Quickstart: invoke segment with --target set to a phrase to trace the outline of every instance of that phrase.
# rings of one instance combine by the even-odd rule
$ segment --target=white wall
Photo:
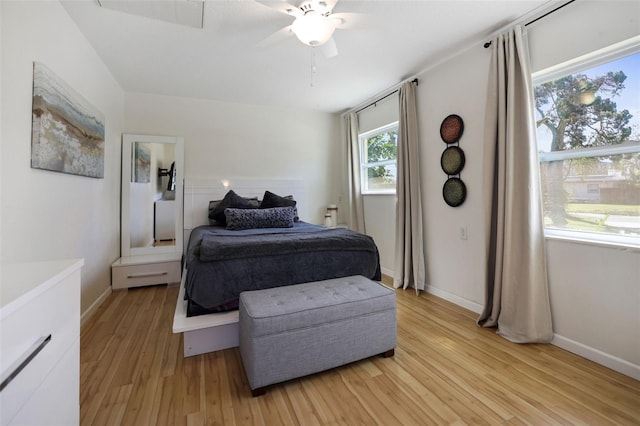
[[[1,87],[2,119],[1,192],[2,262],[11,262],[68,258],[85,258],[82,274],[81,310],[86,311],[110,286],[110,265],[119,255],[120,136],[123,126],[124,93],[93,49],[58,2],[42,1],[1,1]],[[104,180],[34,169],[30,169],[31,138],[32,68],[34,61],[42,62],[105,115],[105,141]],[[3,281],[2,286],[13,284]]]
[[[596,1],[581,1],[575,2],[528,26],[531,63],[532,72],[536,72],[582,55],[598,50],[640,34],[640,2],[624,0],[600,0]]]
[[[419,76],[417,94],[422,172],[423,210],[425,221],[425,249],[428,290],[475,311],[479,311],[483,303],[484,263],[485,252],[483,231],[482,168],[482,150],[486,96],[486,84],[488,77],[489,53],[479,42],[478,46]],[[449,114],[458,114],[464,121],[464,130],[459,143],[465,154],[466,163],[459,177],[466,183],[467,195],[465,202],[457,208],[449,207],[442,198],[442,188],[447,178],[440,165],[441,155],[448,145],[442,141],[439,131],[442,122]],[[463,226],[467,228],[467,240],[461,240],[459,230]]]
[[[482,197],[482,142],[484,130],[484,115],[490,54],[481,41],[464,52],[418,75],[419,84],[417,91],[425,230],[427,281],[429,291],[477,312],[481,310],[484,303],[485,246],[483,237],[484,209]],[[551,298],[555,336],[554,343],[638,378],[640,374],[640,289],[639,283],[640,253],[597,246],[586,246],[570,242],[548,241],[548,258]],[[534,71],[640,34],[640,2],[587,1],[574,3],[528,27]],[[443,119],[454,112],[464,119],[465,129],[459,145],[465,151],[466,163],[461,175],[468,192],[466,202],[458,208],[448,207],[442,199],[442,189],[446,176],[440,166],[440,157],[446,146],[440,139],[439,128]],[[388,216],[367,224],[367,232],[386,236],[376,242],[383,246],[393,246],[395,235],[384,229],[377,229],[393,219],[392,204],[396,201],[390,197],[386,200],[380,199],[375,211]],[[468,240],[459,238],[460,226],[468,227]]]
[[[611,247],[580,243],[563,240],[548,240],[547,249],[550,283],[550,294],[555,335],[554,340],[555,344],[619,370],[640,380],[640,249],[626,249],[622,247]]]
[[[185,178],[245,178],[304,179],[306,186],[307,213],[309,217],[301,219],[322,225],[327,204],[336,204],[340,195],[342,178],[339,116],[332,114],[283,108],[134,93],[126,93],[126,133],[138,133],[183,136],[185,140]]]

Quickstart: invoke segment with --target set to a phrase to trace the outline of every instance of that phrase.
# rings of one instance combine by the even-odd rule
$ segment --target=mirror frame
[[[121,201],[121,257],[144,255],[149,255],[165,253],[183,253],[183,224],[184,158],[184,138],[174,136],[159,136],[136,134],[123,134],[122,145],[122,152]],[[175,192],[175,245],[171,246],[147,247],[131,247],[131,236],[130,227],[131,223],[130,210],[130,186],[132,170],[132,157],[133,147],[136,142],[148,143],[175,144],[176,187]]]

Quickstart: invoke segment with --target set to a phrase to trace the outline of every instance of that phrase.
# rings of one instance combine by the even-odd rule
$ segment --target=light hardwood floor
[[[81,423],[85,425],[197,425],[201,424],[256,425],[323,425],[536,424],[640,424],[640,382],[550,345],[519,345],[510,343],[491,330],[475,327],[475,314],[429,294],[415,295],[414,291],[397,291],[398,313],[398,343],[394,358],[376,357],[270,388],[264,396],[253,398],[246,380],[237,348],[183,359],[181,335],[171,334],[171,325],[179,286],[154,286],[113,293],[81,329]]]

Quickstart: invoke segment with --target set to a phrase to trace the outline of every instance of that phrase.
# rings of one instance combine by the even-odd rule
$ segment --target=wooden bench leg
[[[383,353],[382,356],[385,358],[393,357],[395,353],[395,349],[393,348]]]
[[[261,388],[252,389],[252,396],[255,397],[261,396],[265,394],[266,394],[267,387],[259,387]]]

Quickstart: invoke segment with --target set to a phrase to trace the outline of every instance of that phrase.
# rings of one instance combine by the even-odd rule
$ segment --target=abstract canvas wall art
[[[151,150],[148,145],[140,142],[136,142],[134,150],[133,172],[134,182],[139,183],[150,183],[151,158]]]
[[[33,74],[32,134],[31,168],[42,169],[97,178],[104,178],[104,147],[105,135],[103,114],[43,64],[34,61]]]

